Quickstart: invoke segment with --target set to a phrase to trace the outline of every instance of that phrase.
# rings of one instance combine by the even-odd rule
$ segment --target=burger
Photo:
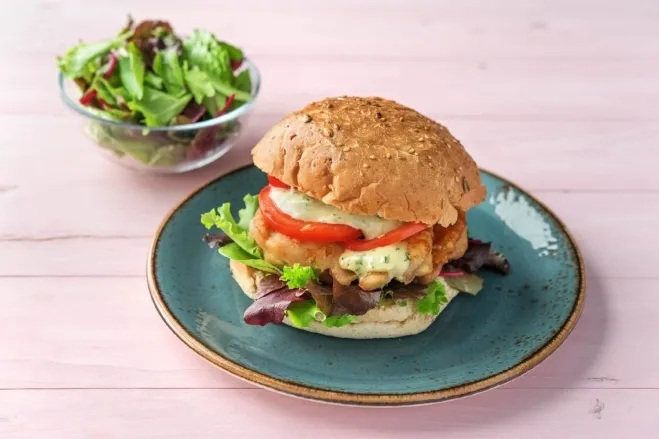
[[[476,163],[444,126],[397,102],[376,97],[335,97],[312,103],[287,116],[271,128],[252,150],[253,163],[267,175],[268,183],[259,193],[244,196],[245,206],[234,215],[228,202],[200,216],[206,229],[217,228],[218,232],[204,234],[204,240],[229,260],[234,280],[253,301],[243,314],[248,325],[285,324],[304,330],[342,338],[386,338],[412,335],[425,331],[459,292],[477,294],[484,282],[476,273],[485,267],[507,275],[509,262],[488,243],[468,238],[466,213],[485,199],[486,193]]]

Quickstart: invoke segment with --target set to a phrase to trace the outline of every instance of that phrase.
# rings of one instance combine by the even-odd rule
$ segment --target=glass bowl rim
[[[253,91],[252,98],[238,108],[220,116],[205,121],[188,124],[167,126],[159,126],[149,127],[145,125],[121,122],[108,119],[99,116],[88,111],[76,101],[72,99],[66,91],[64,85],[65,78],[61,71],[58,74],[58,85],[61,98],[67,106],[76,112],[88,118],[104,124],[112,125],[128,129],[152,131],[186,131],[210,127],[236,119],[245,114],[253,107],[259,94],[261,78],[259,70],[256,66],[249,58],[245,57],[243,63],[253,76]]]

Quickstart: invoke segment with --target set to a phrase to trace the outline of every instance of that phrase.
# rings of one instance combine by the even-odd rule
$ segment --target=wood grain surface
[[[301,0],[216,2],[189,0],[184,2],[49,0],[7,1],[0,16],[0,352],[0,438],[187,438],[429,438],[440,437],[473,438],[656,438],[659,433],[659,320],[656,316],[659,305],[659,172],[659,4],[656,0],[492,1]],[[249,149],[278,118],[313,99],[342,94],[379,95],[400,101],[444,123],[464,143],[480,165],[517,182],[549,205],[566,222],[582,249],[588,268],[588,298],[582,319],[563,347],[535,370],[501,388],[458,401],[433,406],[396,409],[356,409],[295,400],[253,387],[209,366],[180,343],[161,322],[150,301],[144,277],[145,258],[151,237],[164,214],[192,189],[219,174],[249,162]],[[102,159],[82,133],[80,118],[62,105],[57,94],[55,57],[81,38],[94,41],[115,33],[129,12],[136,18],[167,18],[183,33],[199,26],[241,46],[262,70],[263,91],[239,145],[219,162],[195,173],[170,177],[139,175]]]

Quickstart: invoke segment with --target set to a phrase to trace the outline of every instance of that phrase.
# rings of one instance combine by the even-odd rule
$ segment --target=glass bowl
[[[255,65],[245,58],[240,70],[248,70],[251,78],[252,86],[252,99],[236,109],[213,119],[195,123],[182,125],[150,127],[106,119],[79,103],[81,92],[74,82],[59,73],[58,81],[62,100],[72,109],[84,117],[86,134],[99,146],[98,150],[118,164],[142,171],[162,173],[182,173],[200,168],[217,160],[234,146],[243,129],[250,111],[254,105],[260,89],[260,75]]]

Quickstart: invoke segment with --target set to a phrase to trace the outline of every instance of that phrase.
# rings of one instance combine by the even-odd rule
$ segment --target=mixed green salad
[[[240,49],[219,39],[210,32],[197,29],[184,38],[176,34],[169,22],[154,20],[142,21],[136,25],[130,17],[127,25],[114,37],[106,41],[91,43],[80,43],[58,58],[58,67],[62,74],[75,82],[81,93],[79,101],[89,112],[103,119],[143,126],[143,129],[92,121],[88,131],[98,143],[120,155],[127,154],[147,165],[173,165],[183,161],[202,157],[221,145],[225,139],[239,128],[237,120],[199,130],[148,130],[154,127],[180,126],[211,119],[236,109],[252,99],[252,77],[243,64],[244,56]]]

